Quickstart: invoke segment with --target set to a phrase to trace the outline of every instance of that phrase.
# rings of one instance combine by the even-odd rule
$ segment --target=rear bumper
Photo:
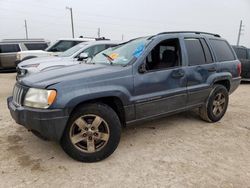
[[[17,106],[13,103],[12,98],[13,97],[9,97],[7,100],[8,107],[10,111],[12,117],[16,122],[16,123],[21,125],[30,130],[37,132],[41,135],[49,140],[61,141],[60,140],[61,138],[69,117],[67,111],[66,111],[62,109],[36,109],[19,106]]]
[[[236,77],[238,78],[232,78],[231,83],[230,89],[229,93],[231,94],[232,93],[237,89],[240,84],[241,80],[241,77]]]

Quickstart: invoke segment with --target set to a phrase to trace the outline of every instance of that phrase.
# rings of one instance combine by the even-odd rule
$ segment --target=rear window
[[[0,53],[13,53],[21,51],[20,50],[20,48],[18,44],[1,44],[0,47]]]
[[[48,44],[46,43],[26,43],[24,44],[28,50],[45,50],[48,46]]]
[[[225,61],[230,61],[235,60],[235,58],[233,52],[231,48],[227,42],[223,40],[220,40],[210,39],[210,42],[214,50],[218,62]]]
[[[202,64],[205,64],[206,62],[205,56],[203,50],[201,43],[199,39],[191,38],[187,38],[186,40],[185,38],[185,43],[188,55],[188,59],[189,63],[190,66]]]

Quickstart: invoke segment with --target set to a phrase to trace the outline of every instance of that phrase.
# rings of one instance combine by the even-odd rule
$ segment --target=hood
[[[53,57],[49,56],[51,57],[42,57],[34,58],[23,61],[17,65],[20,67],[24,67],[28,65],[41,63],[45,63],[53,61],[60,61],[61,59],[61,57],[51,56]]]
[[[67,85],[68,84],[75,83],[71,81],[77,80],[79,82],[83,82],[85,83],[99,81],[116,76],[116,75],[119,76],[121,72],[122,71],[127,68],[120,66],[115,66],[104,64],[88,64],[82,63],[84,64],[80,64],[54,69],[47,71],[40,72],[26,77],[21,80],[20,81],[21,84],[31,87],[41,88],[45,88],[52,85],[63,82]]]
[[[24,61],[19,64],[19,68],[28,70],[28,72],[32,74],[33,73],[42,71],[46,69],[53,68],[57,68],[63,66],[67,66],[75,64],[78,64],[79,62],[72,59],[73,58],[61,57],[45,57],[43,58],[35,58]],[[29,65],[33,65],[34,64],[39,64],[38,66],[34,67],[29,67]]]

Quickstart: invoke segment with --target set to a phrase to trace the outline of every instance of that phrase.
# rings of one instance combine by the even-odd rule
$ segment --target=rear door
[[[0,68],[15,68],[16,66],[15,62],[16,60],[16,56],[17,52],[21,51],[20,50],[20,48],[19,44],[0,44]]]
[[[210,84],[207,81],[210,76],[211,75],[215,73],[217,68],[215,63],[214,62],[211,51],[206,40],[203,38],[197,38],[187,37],[189,38],[184,38],[184,41],[186,49],[186,55],[188,63],[187,72],[187,84],[188,100],[187,104],[189,107],[198,105],[204,103],[204,102],[207,97],[209,93],[210,88]]]

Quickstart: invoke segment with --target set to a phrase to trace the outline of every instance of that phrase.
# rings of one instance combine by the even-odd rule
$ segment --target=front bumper
[[[7,100],[8,107],[10,111],[12,117],[16,122],[17,123],[24,126],[25,127],[29,130],[34,131],[38,133],[42,136],[49,140],[61,141],[60,140],[67,123],[69,116],[67,110],[59,109],[37,109],[19,106],[15,105],[13,102],[12,97],[9,97]]]

